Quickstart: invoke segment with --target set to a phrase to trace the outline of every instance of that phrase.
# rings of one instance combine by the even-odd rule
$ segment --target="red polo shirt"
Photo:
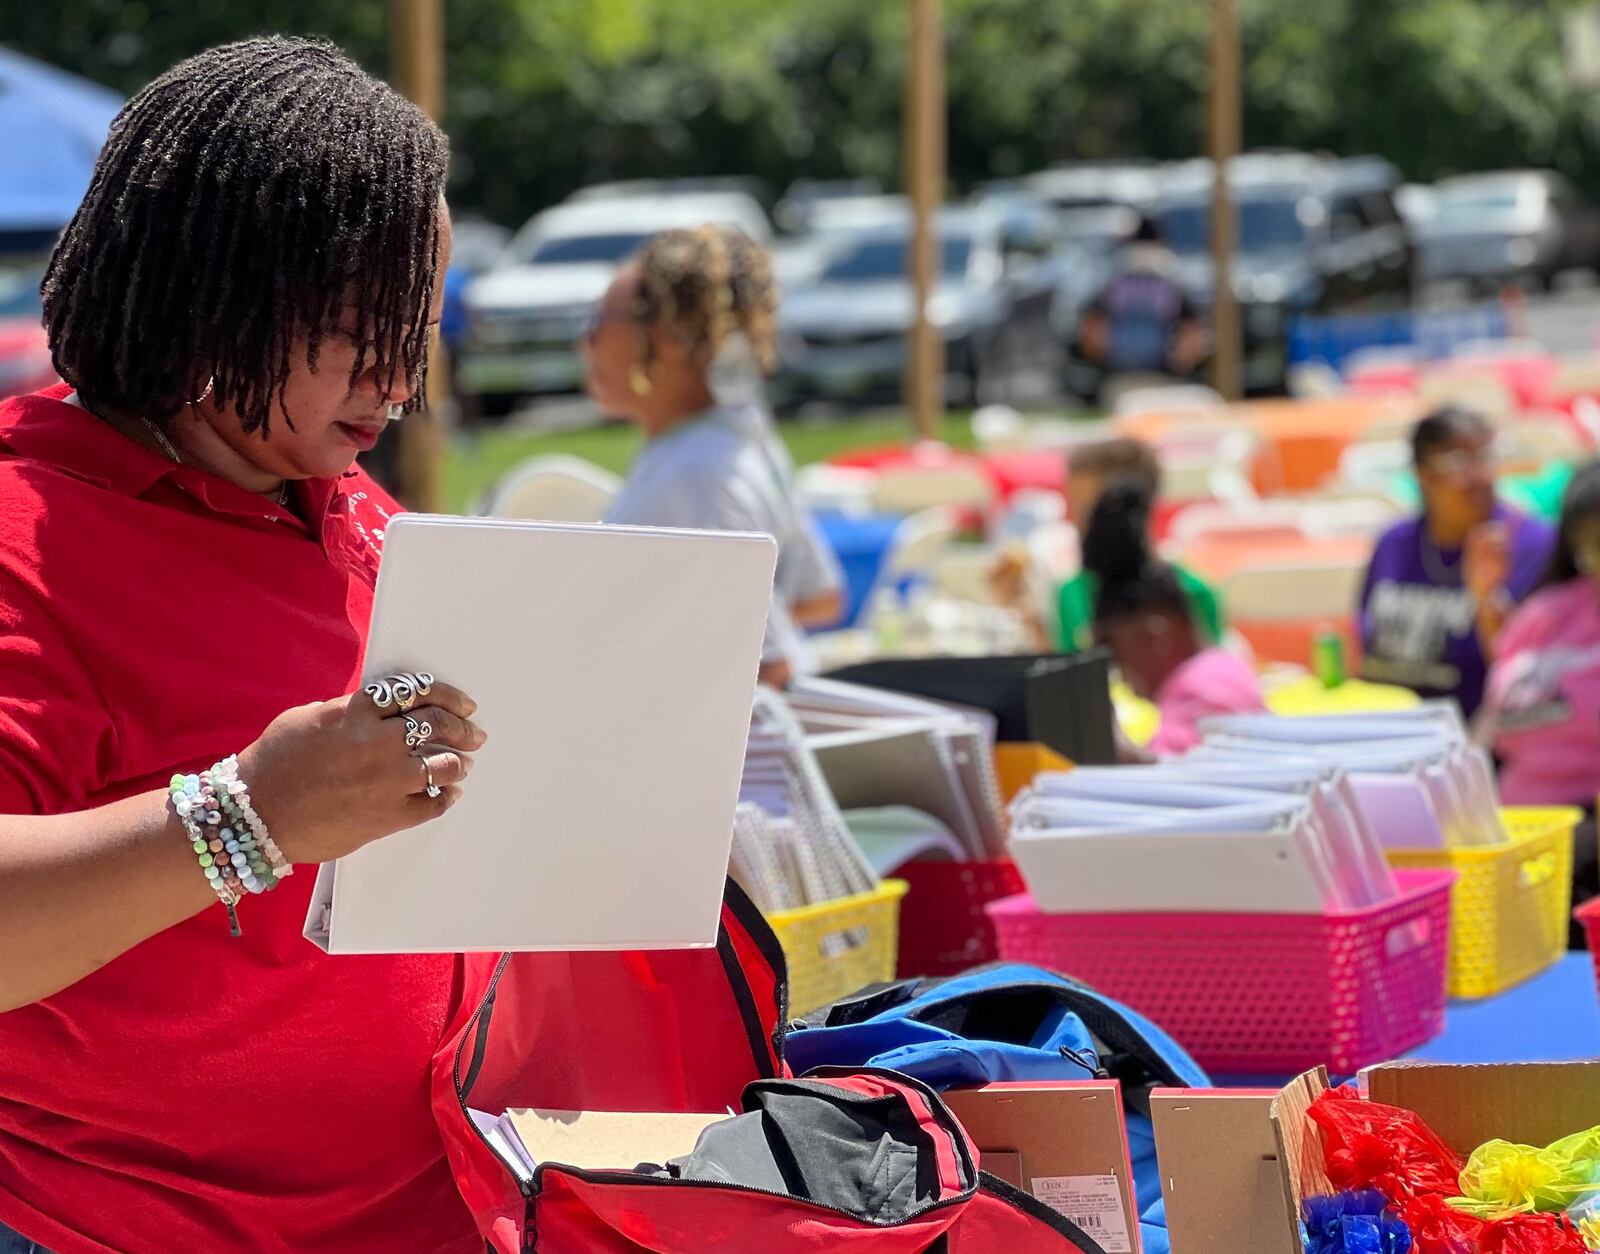
[[[0,1220],[59,1254],[286,1251],[302,1254],[462,1254],[483,1249],[448,1172],[428,1101],[428,1061],[440,1038],[455,967],[449,956],[328,958],[301,937],[313,875],[305,871],[241,907],[242,938],[232,939],[217,907],[148,940],[56,996],[0,1016]],[[397,506],[362,474],[303,484],[294,509],[283,509],[214,476],[164,460],[73,405],[62,388],[0,404],[0,812],[51,814],[83,809],[160,786],[176,770],[196,770],[250,743],[283,708],[350,692],[355,685],[385,521]]]

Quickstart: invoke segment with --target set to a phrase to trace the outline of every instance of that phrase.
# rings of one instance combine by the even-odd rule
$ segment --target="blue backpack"
[[[785,1042],[786,1059],[798,1075],[820,1065],[885,1068],[913,1076],[936,1090],[999,1082],[1114,1078],[1121,1082],[1144,1250],[1149,1254],[1168,1254],[1169,1245],[1147,1097],[1154,1087],[1208,1087],[1207,1074],[1160,1028],[1130,1009],[1066,977],[1034,966],[1001,964],[942,979],[907,980],[868,989],[792,1025]]]

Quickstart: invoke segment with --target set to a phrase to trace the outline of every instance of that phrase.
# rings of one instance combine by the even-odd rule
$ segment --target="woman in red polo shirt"
[[[427,1071],[452,991],[453,961],[445,956],[328,958],[301,937],[314,874],[282,877],[423,821],[450,804],[482,739],[469,698],[445,685],[366,696],[357,673],[385,522],[396,507],[352,463],[416,395],[450,249],[445,138],[422,114],[326,44],[267,38],[217,49],[182,63],[129,102],[113,126],[89,192],[55,252],[42,291],[60,388],[0,405],[0,1254],[213,1251],[462,1254],[483,1248],[449,1174],[428,1103]],[[217,763],[217,796],[199,804],[198,775]],[[407,719],[432,723],[432,750],[420,751]]]

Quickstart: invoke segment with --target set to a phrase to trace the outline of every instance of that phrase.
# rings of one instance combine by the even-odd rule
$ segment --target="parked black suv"
[[[1250,391],[1279,391],[1286,382],[1288,322],[1297,315],[1405,310],[1412,306],[1417,288],[1418,256],[1394,197],[1402,181],[1394,167],[1379,159],[1326,160],[1298,155],[1241,157],[1229,172],[1239,225],[1231,282],[1242,311],[1245,340],[1245,386]],[[1210,237],[1210,166],[1199,162],[1176,173],[1154,211],[1165,242],[1178,254],[1183,281],[1198,306],[1209,307],[1215,290]]]

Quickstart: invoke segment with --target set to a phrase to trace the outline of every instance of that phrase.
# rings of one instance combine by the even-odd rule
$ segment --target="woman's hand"
[[[1479,607],[1493,600],[1502,593],[1511,571],[1510,538],[1506,527],[1500,523],[1485,523],[1468,533],[1463,550],[1462,563],[1463,584]]]
[[[432,727],[425,761],[406,747],[407,719],[394,705],[380,711],[366,693],[290,709],[274,720],[258,740],[239,755],[239,776],[249,788],[253,806],[284,853],[293,863],[321,863],[343,856],[373,841],[438,816],[454,804],[472,765],[471,753],[485,743],[485,733],[470,721],[477,704],[457,689],[437,682],[409,716]],[[429,775],[442,792],[437,798],[425,795]]]

